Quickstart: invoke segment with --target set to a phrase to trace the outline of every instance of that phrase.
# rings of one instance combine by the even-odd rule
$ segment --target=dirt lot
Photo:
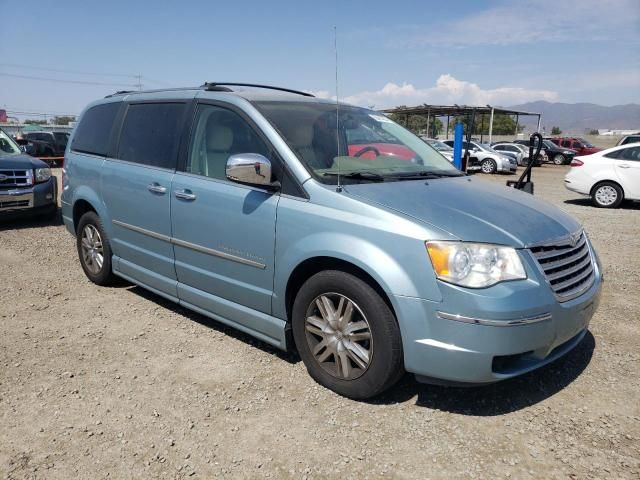
[[[564,167],[546,166],[535,170],[536,194],[565,209],[583,221],[603,261],[606,279],[601,307],[592,321],[591,332],[572,354],[536,372],[497,385],[471,389],[423,386],[407,376],[390,393],[369,403],[349,401],[315,385],[295,355],[283,353],[130,285],[99,289],[86,279],[76,257],[74,240],[59,223],[25,222],[0,225],[0,470],[3,478],[264,478],[492,478],[640,478],[640,310],[638,306],[640,215],[638,203],[616,211],[599,210],[562,187]],[[497,176],[487,180],[501,184],[507,177]]]

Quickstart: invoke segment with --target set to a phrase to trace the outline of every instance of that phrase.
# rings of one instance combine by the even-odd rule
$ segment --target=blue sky
[[[120,89],[132,89],[140,73],[144,88],[196,85],[208,80],[267,83],[312,91],[323,97],[335,94],[333,35],[334,24],[338,31],[340,96],[349,102],[380,108],[402,104],[441,103],[510,105],[536,100],[571,102],[591,102],[608,105],[640,102],[640,2],[636,0],[558,0],[429,2],[425,1],[250,1],[220,2],[212,1],[152,2],[118,1],[25,1],[0,0],[3,22],[0,32],[0,108],[16,111],[78,113],[89,101]]]

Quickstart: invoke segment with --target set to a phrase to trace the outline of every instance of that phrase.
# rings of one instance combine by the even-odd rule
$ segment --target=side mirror
[[[226,177],[232,181],[244,184],[256,186],[272,190],[276,190],[280,188],[279,182],[271,182],[272,169],[270,160],[260,154],[250,153],[243,153],[230,156],[227,160],[226,167]]]

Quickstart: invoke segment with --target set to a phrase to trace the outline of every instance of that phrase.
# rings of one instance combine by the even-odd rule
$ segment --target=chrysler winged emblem
[[[580,237],[580,233],[578,232],[579,233],[575,233],[570,236],[569,242],[572,248],[575,247]]]

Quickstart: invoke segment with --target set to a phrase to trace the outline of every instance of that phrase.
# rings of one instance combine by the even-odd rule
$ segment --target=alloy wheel
[[[493,162],[490,160],[485,160],[482,164],[481,168],[482,168],[483,173],[488,174],[492,173],[494,169]]]
[[[89,224],[84,227],[81,238],[82,258],[85,265],[90,272],[94,274],[98,274],[102,268],[104,261],[104,255],[102,239],[99,232],[95,226],[91,224]]]
[[[325,293],[315,298],[308,307],[305,322],[305,330],[307,343],[315,360],[319,366],[333,377],[344,380],[353,380],[363,375],[370,365],[373,353],[373,341],[369,322],[358,305],[346,296],[336,293]]]
[[[604,206],[608,206],[612,205],[617,201],[618,195],[616,189],[609,185],[603,185],[596,190],[595,195],[596,199],[598,203]]]

